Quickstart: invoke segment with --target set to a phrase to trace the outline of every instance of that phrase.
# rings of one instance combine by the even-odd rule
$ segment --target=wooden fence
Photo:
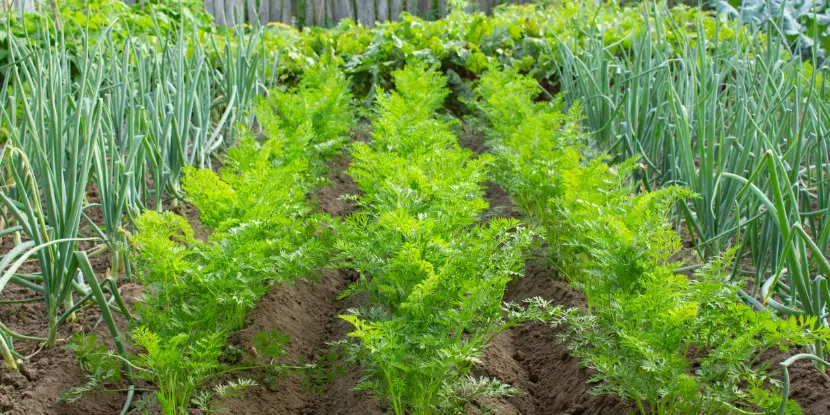
[[[227,26],[232,25],[239,21],[252,22],[258,17],[261,23],[279,22],[287,24],[298,23],[308,26],[317,25],[331,25],[345,18],[349,18],[366,26],[370,26],[378,22],[399,20],[402,10],[426,18],[436,18],[445,16],[448,12],[448,0],[204,0],[206,10],[214,17],[217,24]],[[33,11],[38,2],[42,7],[48,7],[48,0],[11,0],[8,4],[13,4],[14,9],[24,12]],[[470,0],[474,7],[489,13],[493,7],[506,1],[511,2],[522,3],[529,0]],[[123,0],[130,4],[137,0]]]
[[[445,16],[449,11],[448,0],[205,0],[205,8],[215,19],[218,25],[232,25],[240,19],[251,22],[259,16],[260,23],[278,22],[287,24],[300,23],[308,26],[331,25],[345,18],[349,18],[366,26],[371,26],[378,22],[399,20],[402,10],[426,18],[436,18]],[[486,12],[505,0],[476,0],[473,7]],[[525,2],[526,0],[511,0],[511,2]]]

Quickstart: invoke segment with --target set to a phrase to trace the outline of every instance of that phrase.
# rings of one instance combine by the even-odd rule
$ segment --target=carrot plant
[[[470,151],[460,148],[448,122],[435,116],[448,92],[443,75],[421,64],[412,63],[393,74],[396,91],[378,94],[372,144],[355,143],[350,173],[365,193],[357,200],[363,210],[346,219],[338,245],[351,266],[362,274],[360,279],[346,294],[368,293],[369,305],[342,317],[355,327],[349,335],[360,341],[351,348],[370,377],[361,387],[370,389],[389,402],[395,414],[457,413],[467,397],[462,391],[479,390],[483,393],[512,393],[512,389],[492,380],[475,380],[468,375],[491,338],[507,326],[529,318],[542,318],[538,307],[506,314],[502,300],[507,283],[519,275],[524,263],[522,251],[530,243],[532,232],[515,220],[501,219],[477,225],[478,215],[488,207],[482,196],[482,185],[491,160],[488,156],[474,158]],[[473,383],[490,385],[480,389],[467,387]]]
[[[579,145],[578,108],[573,106],[567,115],[562,113],[562,101],[534,103],[537,92],[532,82],[511,70],[492,70],[483,76],[477,90],[478,100],[471,104],[489,123],[496,168],[495,179],[508,191],[525,214],[531,216],[545,230],[553,263],[588,296],[590,312],[566,316],[571,329],[570,350],[596,371],[597,393],[611,393],[633,401],[641,413],[743,413],[755,411],[801,413],[796,404],[782,402],[780,384],[759,360],[764,350],[826,342],[830,333],[812,317],[777,319],[768,312],[758,313],[738,299],[741,284],[727,278],[736,250],[732,249],[691,278],[673,273],[677,266],[670,258],[680,249],[680,240],[668,222],[668,213],[675,203],[696,196],[684,188],[668,187],[649,193],[635,194],[630,175],[636,166],[631,160],[610,168],[602,158],[587,161]],[[518,121],[552,119],[557,121],[546,129],[518,126]]]

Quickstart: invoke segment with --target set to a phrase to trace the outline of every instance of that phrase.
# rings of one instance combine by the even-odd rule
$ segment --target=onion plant
[[[741,174],[757,162],[753,156],[760,141],[751,122],[746,110],[737,110],[758,97],[739,93],[741,85],[732,86],[737,65],[748,60],[734,37],[726,46],[721,44],[716,31],[714,39],[707,39],[700,19],[694,44],[687,38],[676,51],[670,50],[666,32],[678,33],[669,13],[655,12],[654,22],[645,18],[643,33],[630,40],[630,49],[621,48],[618,44],[605,45],[600,34],[596,34],[585,52],[564,44],[559,48],[563,63],[560,74],[568,100],[580,102],[598,149],[609,154],[618,162],[637,155],[646,169],[641,178],[648,189],[671,184],[682,184],[702,196],[680,207],[704,256],[718,255],[735,233],[738,218],[732,211],[732,202],[738,186],[721,183],[721,173],[728,172]],[[710,49],[721,46],[732,53],[711,55]]]
[[[226,32],[219,62],[219,69],[216,73],[217,79],[217,87],[221,94],[218,104],[222,104],[232,111],[230,116],[224,126],[224,134],[228,137],[223,141],[226,147],[234,143],[234,133],[236,129],[232,127],[236,120],[244,119],[245,124],[249,127],[253,125],[254,113],[252,109],[254,98],[265,91],[259,76],[264,74],[262,55],[261,28],[257,19],[250,30],[245,30],[241,24],[236,29],[237,36],[235,41],[231,40],[230,33]],[[214,43],[214,51],[220,54],[220,48]]]
[[[761,304],[745,293],[740,294],[758,308],[769,307],[783,314],[797,315],[809,317],[814,329],[818,329],[825,324],[826,309],[830,294],[827,287],[826,275],[830,275],[830,264],[826,258],[826,253],[820,249],[811,236],[804,230],[794,187],[788,182],[785,165],[781,157],[770,150],[764,155],[762,164],[747,178],[729,174],[727,177],[743,185],[737,199],[742,200],[743,193],[750,193],[759,203],[752,203],[751,210],[763,212],[777,224],[776,231],[781,235],[783,242],[781,262],[773,274],[760,281],[762,300]],[[766,173],[770,176],[766,185],[769,189],[762,189],[754,184],[761,173]],[[825,343],[816,341],[812,351],[816,356],[824,357]],[[830,235],[826,231],[818,235],[819,243],[825,242]]]
[[[140,205],[139,199],[143,178],[145,151],[144,144],[144,108],[136,102],[137,93],[131,70],[132,43],[128,40],[120,51],[109,41],[106,56],[112,58],[110,65],[105,65],[105,77],[109,84],[103,94],[105,111],[103,115],[102,136],[96,143],[93,153],[93,176],[97,187],[99,200],[97,206],[101,209],[103,220],[102,227],[90,220],[89,224],[105,242],[112,255],[111,266],[115,272],[124,271],[129,278],[130,273],[127,234],[123,226],[125,214],[136,216]]]
[[[0,189],[0,203],[14,219],[16,226],[5,231],[20,230],[27,238],[0,258],[0,293],[11,282],[30,289],[41,297],[46,306],[48,331],[45,339],[21,335],[0,324],[0,348],[7,364],[16,367],[12,339],[42,341],[50,348],[56,346],[58,326],[74,316],[75,311],[88,300],[96,301],[119,346],[120,339],[109,309],[109,301],[115,300],[121,307],[121,312],[127,315],[113,280],[107,280],[104,286],[113,298],[106,299],[85,253],[79,251],[79,242],[99,242],[99,238],[85,238],[78,229],[87,207],[86,194],[93,165],[94,154],[103,134],[103,101],[99,96],[103,80],[103,61],[100,42],[92,48],[86,43],[82,55],[72,60],[64,47],[64,39],[58,34],[54,47],[30,49],[28,39],[9,37],[11,64],[5,74],[11,105],[2,108],[2,118],[9,131],[9,141],[3,151],[3,158],[8,167],[9,183]],[[37,259],[37,272],[25,273],[20,270],[31,258]],[[77,294],[82,300],[74,304],[73,294]]]
[[[94,45],[83,35],[77,48],[67,48],[63,32],[54,33],[47,18],[39,22],[39,42],[7,34],[10,64],[4,68],[4,85],[0,91],[2,131],[0,167],[0,206],[3,214],[0,237],[14,236],[15,246],[0,258],[0,293],[10,282],[32,289],[36,296],[23,301],[42,300],[46,304],[48,330],[45,338],[20,335],[0,322],[0,356],[12,368],[22,356],[13,351],[15,339],[44,342],[50,348],[57,344],[58,327],[90,300],[98,304],[123,357],[127,357],[109,307],[114,300],[120,312],[129,318],[112,276],[100,284],[80,243],[96,246],[89,256],[111,251],[113,268],[131,275],[126,228],[152,198],[159,210],[165,193],[182,198],[180,179],[186,166],[210,167],[210,155],[224,143],[231,141],[235,118],[248,115],[259,84],[259,29],[237,39],[227,35],[223,50],[216,49],[220,71],[195,32],[189,39],[181,28],[165,40],[128,38],[125,42],[115,41],[110,30],[101,31]],[[89,204],[87,193],[93,181],[98,190],[98,201]],[[96,224],[89,213],[100,207],[103,221]],[[94,231],[93,237],[84,237],[80,229],[88,224]],[[24,270],[32,257],[38,265],[34,272]],[[144,178],[149,171],[156,187],[150,190]]]
[[[181,198],[181,192],[178,185],[183,169],[190,161],[197,159],[204,162],[206,150],[200,128],[209,118],[209,112],[205,112],[200,89],[210,91],[207,62],[200,46],[196,47],[191,58],[188,58],[186,42],[166,43],[161,51],[155,52],[151,49],[149,60],[152,77],[148,86],[149,91],[144,94],[145,104],[147,108],[148,140],[151,146],[152,159],[151,164],[154,172],[155,196],[155,209],[161,211],[162,193],[167,190]],[[191,132],[191,122],[194,118],[198,125]]]
[[[625,40],[628,47],[604,43],[602,33],[594,33],[586,50],[563,40],[558,51],[562,61],[560,74],[565,95],[570,102],[580,101],[597,148],[618,161],[637,155],[645,168],[641,176],[645,188],[652,189],[672,184],[681,184],[693,190],[701,196],[679,206],[702,255],[707,257],[716,255],[731,242],[739,227],[750,223],[734,210],[733,202],[741,184],[723,179],[725,173],[747,176],[760,162],[760,156],[765,150],[783,148],[787,155],[794,158],[799,151],[785,151],[791,142],[798,146],[811,136],[801,128],[786,129],[798,124],[797,104],[789,94],[801,96],[806,88],[797,84],[801,68],[800,63],[783,61],[784,39],[774,33],[751,45],[739,42],[735,36],[720,38],[720,31],[734,32],[740,29],[726,23],[718,23],[712,37],[708,39],[702,18],[698,19],[694,38],[686,37],[685,31],[677,27],[670,14],[655,9],[644,22],[643,33]],[[669,36],[679,37],[678,47],[671,50]],[[763,270],[777,264],[757,263],[757,267]]]
[[[149,56],[137,60],[140,93],[147,109],[146,115],[148,152],[148,162],[156,187],[154,191],[155,208],[160,211],[163,192],[168,191],[174,196],[174,202],[183,197],[180,182],[184,168],[189,165],[201,168],[211,167],[210,155],[220,147],[233,130],[232,126],[239,110],[249,110],[257,79],[256,64],[240,63],[239,59],[250,59],[250,52],[256,49],[252,44],[238,47],[236,53],[230,45],[225,48],[225,53],[232,55],[223,57],[223,69],[232,71],[219,80],[215,79],[214,69],[210,66],[209,55],[200,42],[189,42],[183,31],[179,31],[174,40],[167,41],[158,52],[148,48]],[[239,108],[239,97],[246,100],[245,107]],[[198,39],[198,33],[193,33],[189,38]],[[222,113],[216,114],[216,110],[223,107]],[[213,115],[218,115],[218,121],[214,122]]]
[[[5,256],[4,261],[8,264],[15,258],[15,264],[3,273],[5,281],[10,279],[26,258],[36,254],[41,273],[35,278],[43,284],[42,290],[47,307],[48,323],[47,346],[55,346],[60,305],[67,311],[73,308],[71,292],[74,285],[80,288],[83,283],[77,275],[67,274],[72,254],[79,240],[79,230],[93,158],[93,150],[101,134],[103,105],[98,95],[102,80],[102,69],[100,51],[87,51],[80,63],[80,81],[76,84],[72,77],[72,66],[68,53],[60,51],[61,39],[57,39],[58,47],[32,51],[21,40],[10,37],[10,54],[15,63],[8,75],[13,79],[13,94],[22,114],[20,118],[8,115],[19,108],[5,108],[4,113],[10,132],[11,146],[8,157],[16,192],[16,201],[3,194],[0,198],[30,240]]]

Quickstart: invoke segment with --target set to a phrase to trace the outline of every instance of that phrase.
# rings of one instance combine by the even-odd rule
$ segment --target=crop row
[[[14,343],[33,340],[54,348],[59,327],[92,301],[99,306],[120,350],[112,355],[90,338],[78,337],[72,345],[93,380],[74,392],[80,393],[122,376],[144,378],[159,387],[158,399],[166,413],[183,413],[198,387],[230,371],[262,366],[273,369],[286,339],[274,331],[258,336],[260,356],[231,356],[227,338],[272,284],[309,276],[325,265],[352,267],[362,275],[345,295],[366,294],[367,305],[343,317],[353,325],[356,342],[343,344],[370,377],[366,384],[399,413],[455,412],[476,395],[515,392],[496,381],[468,376],[485,346],[500,331],[531,318],[569,322],[572,351],[597,371],[601,391],[635,401],[641,412],[696,413],[799,412],[782,385],[764,363],[767,349],[796,347],[812,355],[797,355],[825,365],[830,233],[825,66],[792,58],[790,40],[771,19],[758,31],[695,9],[623,8],[616,5],[585,6],[576,2],[551,8],[524,6],[499,9],[493,17],[454,10],[448,18],[430,23],[411,16],[370,30],[347,21],[330,30],[246,27],[216,31],[182,8],[133,13],[120,6],[106,10],[125,19],[111,28],[96,17],[57,34],[43,17],[9,18],[1,90],[0,237],[13,236],[15,246],[0,259],[0,293],[10,283],[32,290],[32,297],[8,302],[43,302],[49,319],[46,338],[24,335],[0,323],[0,350],[9,367],[25,360]],[[339,152],[355,119],[351,93],[372,106],[372,144],[355,143],[350,172],[363,194],[355,199],[362,209],[341,223],[315,213],[307,198],[320,185],[327,158]],[[535,299],[527,309],[502,302],[506,283],[520,275],[522,256],[537,235],[545,239],[545,252],[560,274],[588,295],[590,312],[562,311]],[[502,218],[482,224],[483,184],[490,176],[509,192],[531,226]],[[493,155],[476,155],[458,146],[456,121],[444,109],[478,114],[487,126]],[[187,198],[213,235],[207,242],[196,237],[186,220],[162,210]],[[146,293],[132,316],[118,294],[118,273],[143,283]],[[674,260],[681,245],[677,231],[684,232],[699,255],[689,267]],[[91,259],[109,252],[115,276],[96,277]],[[147,353],[127,358],[124,345],[142,346]],[[269,140],[256,139],[246,126],[259,124]],[[117,315],[127,320],[128,336],[121,341]],[[227,155],[219,174],[210,169],[226,149]],[[217,389],[227,392],[251,384],[245,380]],[[62,16],[88,17],[67,4]],[[246,364],[226,367],[229,356]],[[210,406],[210,393],[197,401]]]
[[[260,353],[228,368],[219,361],[230,333],[244,326],[246,314],[275,283],[291,283],[302,278],[312,278],[329,263],[333,246],[331,219],[327,215],[315,213],[308,195],[322,184],[327,158],[338,153],[347,140],[353,117],[348,83],[342,73],[334,68],[320,66],[309,70],[297,90],[284,93],[275,91],[257,104],[256,114],[268,139],[260,143],[249,132],[229,151],[220,178],[214,171],[189,169],[182,184],[188,198],[201,212],[200,218],[213,233],[207,242],[196,240],[185,219],[168,213],[145,212],[138,220],[138,232],[133,239],[137,249],[136,257],[142,281],[149,291],[138,310],[140,326],[132,330],[133,342],[148,351],[135,360],[141,375],[159,386],[158,397],[165,414],[186,413],[195,388],[222,374],[258,366],[271,367],[281,355],[285,336],[273,331],[260,333],[253,339]]]
[[[531,241],[532,233],[515,220],[497,219],[479,224],[478,217],[489,206],[482,196],[491,157],[475,157],[471,151],[460,147],[452,128],[454,123],[436,117],[448,92],[444,76],[434,68],[412,62],[403,69],[392,73],[396,90],[378,96],[371,144],[355,143],[350,173],[364,193],[358,200],[361,210],[347,219],[337,245],[362,277],[347,294],[367,293],[368,305],[342,317],[355,326],[350,335],[360,341],[349,348],[371,379],[366,385],[389,403],[396,414],[456,413],[468,399],[481,394],[507,394],[513,389],[495,380],[472,378],[468,374],[493,336],[507,327],[540,313],[535,307],[526,312],[513,305],[506,314],[502,302],[507,283],[523,270],[523,251]]]
[[[588,296],[590,311],[563,315],[570,326],[571,351],[597,372],[599,392],[615,394],[635,402],[641,413],[731,413],[763,412],[800,413],[796,405],[781,398],[781,385],[759,360],[766,350],[827,342],[827,329],[812,330],[815,319],[777,319],[769,312],[757,313],[738,298],[741,283],[727,278],[736,249],[730,250],[699,269],[693,278],[675,273],[678,264],[671,259],[681,246],[679,238],[669,223],[667,215],[674,203],[696,196],[684,188],[668,187],[649,193],[632,193],[631,174],[636,167],[636,158],[610,168],[602,157],[587,161],[582,155],[586,139],[578,124],[581,115],[576,105],[564,114],[562,100],[533,102],[539,91],[536,82],[511,70],[491,70],[481,78],[474,107],[488,121],[498,179],[522,211],[543,229],[549,257],[563,276]]]

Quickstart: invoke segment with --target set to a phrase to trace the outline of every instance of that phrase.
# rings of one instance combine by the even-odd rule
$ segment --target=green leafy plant
[[[350,349],[371,377],[359,387],[371,390],[389,402],[395,414],[456,413],[464,401],[477,394],[508,394],[516,392],[496,380],[472,379],[467,376],[491,338],[512,324],[532,315],[516,311],[514,320],[507,318],[501,301],[508,281],[518,276],[523,263],[523,251],[529,244],[533,233],[515,220],[497,219],[485,224],[474,224],[488,205],[482,198],[482,186],[490,157],[473,158],[472,152],[460,148],[449,124],[435,117],[447,93],[445,78],[433,68],[411,63],[393,75],[397,89],[387,96],[378,95],[372,145],[355,144],[350,172],[364,194],[357,199],[364,210],[346,219],[338,246],[350,261],[346,264],[361,272],[361,279],[347,291],[348,295],[366,291],[371,305],[341,316],[355,327],[349,336],[360,341]]]
[[[586,161],[577,147],[568,146],[578,134],[576,115],[562,116],[560,103],[546,104],[532,102],[536,92],[531,83],[513,71],[493,69],[482,77],[478,101],[471,103],[489,123],[498,172],[494,176],[512,195],[524,212],[544,226],[553,263],[587,294],[590,308],[587,312],[556,313],[569,324],[571,351],[596,371],[597,393],[614,394],[633,401],[641,413],[745,413],[749,411],[800,413],[798,406],[780,397],[781,385],[757,359],[767,349],[825,343],[829,332],[810,318],[781,320],[767,312],[759,313],[739,300],[740,284],[728,278],[737,247],[699,270],[693,279],[673,272],[678,267],[670,260],[680,247],[679,238],[669,224],[667,215],[676,202],[695,196],[682,188],[668,187],[649,193],[634,194],[630,177],[637,165],[630,161],[610,168],[601,157]],[[506,108],[512,109],[519,120],[559,118],[558,127],[543,134],[517,126]],[[503,103],[498,91],[514,91],[512,102]],[[547,187],[528,184],[547,183]]]
[[[218,332],[195,340],[186,334],[182,334],[161,340],[158,335],[150,331],[145,327],[139,327],[133,331],[132,338],[135,345],[142,347],[146,352],[139,355],[133,364],[143,369],[136,372],[137,376],[151,381],[159,387],[157,397],[165,414],[173,414],[186,413],[187,406],[196,387],[216,373],[221,367],[217,361],[222,349],[223,333]]]

